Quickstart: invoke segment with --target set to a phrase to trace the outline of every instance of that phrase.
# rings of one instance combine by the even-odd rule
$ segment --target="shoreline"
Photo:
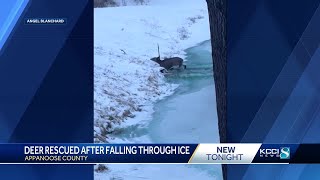
[[[114,143],[152,143],[152,139],[148,133],[148,126],[153,121],[154,108],[156,103],[176,94],[177,84],[172,84],[166,81],[164,75],[159,72],[159,65],[149,59],[158,55],[157,46],[159,43],[161,58],[175,56],[186,58],[186,50],[210,39],[209,17],[207,11],[206,2],[196,2],[192,0],[186,1],[181,1],[181,6],[176,7],[177,3],[172,1],[165,2],[161,0],[162,5],[135,6],[131,6],[111,8],[99,8],[94,10],[95,17],[94,30],[95,61],[94,64],[94,110],[95,128],[94,130],[95,142]],[[120,179],[127,178],[139,179],[137,172],[147,172],[146,177],[154,177],[163,174],[157,170],[161,166],[127,165],[108,165],[104,171],[94,173],[95,179],[106,179],[115,177]],[[208,175],[186,165],[176,166],[162,166],[166,171],[174,174],[176,170],[180,172],[188,170],[188,174],[193,177],[195,175],[201,179],[206,179]],[[175,14],[175,18],[172,18],[172,14]],[[157,13],[164,11],[168,13]]]
[[[156,164],[152,165],[148,164],[118,164],[116,165],[108,165],[108,171],[104,173],[95,173],[95,177],[103,179],[107,177],[110,178],[115,177],[120,179],[124,178],[137,179],[144,178],[148,178],[152,177],[151,179],[161,176],[163,180],[164,179],[175,179],[182,176],[179,175],[179,172],[185,172],[186,177],[194,178],[207,179],[221,179],[221,167],[218,165],[204,165],[200,166],[196,165],[180,164],[181,165],[171,164],[164,165],[160,164]],[[144,126],[148,129],[151,122],[158,121],[154,119],[155,108],[157,103],[161,103],[160,101],[165,101],[166,104],[166,99],[170,101],[180,99],[179,101],[189,99],[189,101],[196,98],[198,102],[202,101],[202,98],[198,99],[199,96],[204,97],[203,93],[208,94],[206,93],[211,92],[215,88],[213,84],[205,84],[198,89],[194,91],[193,87],[191,92],[186,91],[181,94],[180,90],[177,88],[171,95],[165,96],[149,105],[148,107],[148,111],[144,112],[150,115],[145,122]],[[115,140],[115,143],[165,143],[153,139],[150,132],[157,132],[151,128],[149,132],[142,136],[132,137],[134,138],[129,138],[129,141],[125,141],[119,142],[119,138]],[[185,136],[182,134],[185,140],[192,143],[199,143],[201,138],[201,142],[212,143],[212,136],[215,136],[215,133],[209,135],[210,139],[204,140],[204,135],[200,133],[195,133],[200,136],[191,136],[194,138],[190,138],[190,136]],[[183,89],[185,88],[181,86],[189,86],[182,81],[178,81],[181,88]],[[173,176],[165,177],[165,175],[160,172],[166,172],[168,174],[173,174]],[[146,174],[142,175],[138,172],[146,172]],[[137,120],[137,123],[141,125],[141,121]],[[174,117],[166,121],[172,121],[174,118]],[[186,141],[177,141],[179,142],[186,143]],[[197,127],[199,131],[199,128],[197,125],[191,127]],[[175,126],[164,126],[170,128]],[[134,124],[130,124],[129,126],[134,126]],[[169,135],[171,131],[172,130],[168,130]],[[210,112],[208,116],[212,116]],[[173,139],[177,140],[177,136]],[[190,126],[185,127],[190,129]],[[198,43],[199,46],[202,43]],[[156,123],[152,125],[158,125]],[[212,127],[216,127],[213,124]],[[125,124],[123,127],[126,128]],[[185,128],[183,129],[186,133]],[[172,178],[175,176],[177,178]],[[164,135],[168,133],[162,134]],[[168,141],[172,141],[172,139]]]
[[[164,82],[170,86],[173,87],[170,92],[170,93],[167,94],[163,94],[156,98],[156,100],[151,100],[150,102],[146,102],[145,108],[142,108],[142,111],[138,112],[134,112],[135,117],[127,120],[118,125],[114,128],[116,132],[118,128],[119,129],[125,129],[130,127],[131,126],[135,126],[148,127],[154,119],[153,120],[153,116],[155,112],[155,105],[160,102],[175,95],[177,93],[179,93],[179,87],[183,85],[181,81],[179,84],[168,83],[170,82]],[[122,139],[121,139],[121,135],[120,133],[116,133],[119,137],[114,136],[116,135],[111,135],[113,139],[109,139],[108,143],[154,143],[151,138],[147,133],[146,137],[139,137],[136,139],[131,139],[134,141],[126,141]],[[192,46],[185,49],[184,52],[185,56],[187,54],[187,50],[203,44],[207,42],[209,40],[204,40],[206,41],[199,42]],[[163,77],[163,80],[166,81],[166,77]],[[202,89],[208,87],[207,86],[203,87],[198,91]],[[192,93],[196,93],[194,92],[189,92]],[[139,140],[137,139],[142,138]]]

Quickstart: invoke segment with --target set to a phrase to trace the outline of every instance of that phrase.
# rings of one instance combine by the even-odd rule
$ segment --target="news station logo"
[[[270,148],[260,149],[260,157],[271,158],[289,159],[290,159],[290,147],[282,147],[280,148]]]
[[[290,148],[288,147],[282,147],[280,151],[280,159],[290,159]]]

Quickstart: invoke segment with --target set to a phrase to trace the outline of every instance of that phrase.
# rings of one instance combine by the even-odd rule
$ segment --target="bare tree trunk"
[[[218,123],[220,139],[221,144],[227,142],[226,132],[227,116],[227,68],[226,33],[226,0],[207,0],[209,16],[211,36],[212,51],[213,67],[216,92],[217,111],[218,117]],[[223,178],[226,180],[227,178],[227,165],[222,165]]]

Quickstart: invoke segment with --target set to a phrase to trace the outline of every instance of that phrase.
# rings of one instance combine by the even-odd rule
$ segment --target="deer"
[[[158,46],[158,57],[151,58],[151,60],[159,64],[159,65],[167,70],[169,70],[175,67],[181,68],[183,66],[185,70],[186,69],[186,65],[183,65],[183,60],[182,58],[178,57],[164,58],[164,60],[161,60],[160,57],[159,44]]]

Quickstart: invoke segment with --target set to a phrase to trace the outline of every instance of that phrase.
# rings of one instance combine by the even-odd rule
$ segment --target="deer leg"
[[[184,69],[186,69],[186,65],[182,65],[184,66]]]

